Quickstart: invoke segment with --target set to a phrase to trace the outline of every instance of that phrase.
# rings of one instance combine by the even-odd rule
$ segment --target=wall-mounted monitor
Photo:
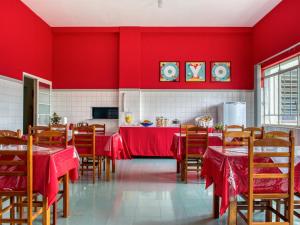
[[[95,119],[118,119],[119,117],[119,112],[118,107],[92,107],[92,118]]]

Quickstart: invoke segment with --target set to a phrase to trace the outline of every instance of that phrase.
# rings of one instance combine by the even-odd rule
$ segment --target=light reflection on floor
[[[195,175],[189,176],[189,184],[183,184],[176,173],[176,164],[175,160],[167,159],[133,159],[135,160],[121,161],[117,161],[117,171],[111,182],[105,182],[103,178],[93,185],[91,179],[83,178],[77,183],[71,186],[70,195],[71,193],[71,216],[67,219],[59,217],[58,225],[163,225],[221,225],[226,224],[226,215],[219,219],[212,219],[212,189],[205,190],[204,182]],[[244,224],[242,221],[237,224]]]

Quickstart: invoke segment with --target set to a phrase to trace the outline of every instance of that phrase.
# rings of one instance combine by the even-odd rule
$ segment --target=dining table
[[[214,218],[217,218],[228,210],[228,225],[236,225],[237,219],[237,196],[244,193],[247,193],[248,189],[248,146],[242,146],[228,147],[220,146],[209,146],[205,153],[201,173],[201,177],[205,178],[206,188],[213,185],[213,214]],[[254,182],[254,191],[258,192],[261,191],[271,191],[278,192],[278,191],[287,192],[287,181],[283,179],[265,179],[262,181],[261,179]],[[300,146],[295,146],[295,192],[300,192]],[[284,148],[278,147],[255,147],[254,151],[283,151]],[[276,174],[284,172],[282,168],[272,168]],[[256,160],[266,160],[267,162],[279,160],[275,158],[254,159]],[[263,168],[262,171],[256,171],[259,172],[268,172],[269,168]]]
[[[180,131],[179,126],[160,127],[156,126],[145,127],[143,126],[121,126],[119,130],[120,133],[130,152],[132,156],[155,157],[172,157],[172,152],[171,154],[170,149],[172,142],[172,138],[175,133]]]
[[[52,147],[43,147],[32,145],[33,157],[33,191],[42,195],[43,197],[43,204],[45,207],[44,211],[45,211],[43,218],[46,225],[50,224],[50,206],[56,201],[56,197],[59,191],[59,179],[63,177],[64,193],[64,217],[67,217],[69,213],[69,180],[75,182],[78,178],[79,158],[76,149],[72,146],[67,146],[66,148]],[[6,179],[4,176],[0,181],[0,188],[12,189],[12,190],[21,188],[22,189],[26,189],[26,180],[22,181],[21,179],[26,179],[26,177],[15,177],[18,181],[11,179]],[[0,145],[0,156],[1,154],[1,150],[22,151],[27,150],[28,146],[26,145]],[[5,166],[0,168],[2,170],[8,169]]]

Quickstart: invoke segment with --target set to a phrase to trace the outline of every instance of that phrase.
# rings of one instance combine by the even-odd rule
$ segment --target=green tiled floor
[[[197,225],[213,225],[226,224],[226,215],[219,219],[212,219],[212,189],[205,190],[204,182],[199,180],[196,175],[190,176],[190,180],[189,184],[184,184],[179,181],[179,177],[175,172],[175,160],[167,159],[133,159],[135,160],[121,161],[117,161],[117,171],[111,182],[105,182],[103,178],[93,185],[91,179],[83,178],[78,183],[71,185],[70,195],[70,203],[71,213],[70,217],[66,219],[59,217],[58,224],[61,225]],[[244,224],[242,221],[238,224]]]

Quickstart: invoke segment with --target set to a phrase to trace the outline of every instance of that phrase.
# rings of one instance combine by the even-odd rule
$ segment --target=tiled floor
[[[226,224],[226,215],[219,219],[212,219],[212,189],[205,190],[203,181],[199,180],[196,175],[191,177],[189,184],[184,184],[179,182],[179,178],[175,172],[175,160],[167,159],[133,159],[135,160],[121,161],[117,162],[117,171],[111,182],[106,182],[100,179],[94,186],[90,180],[83,179],[71,186],[70,195],[71,193],[71,216],[67,219],[59,217],[58,224],[61,225],[172,225],[215,225]]]

